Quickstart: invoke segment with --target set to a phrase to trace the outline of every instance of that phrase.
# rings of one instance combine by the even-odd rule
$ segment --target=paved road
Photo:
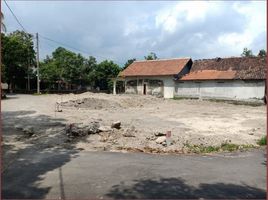
[[[93,152],[66,150],[46,150],[22,152],[17,160],[5,170],[2,176],[2,198],[22,198],[71,199],[108,198],[143,198],[147,199],[154,198],[162,199],[173,198],[256,198],[265,198],[266,194],[266,162],[264,150],[255,150],[248,152],[238,153],[218,154],[211,156],[204,156],[192,155],[188,156],[168,155],[156,155],[137,153]]]

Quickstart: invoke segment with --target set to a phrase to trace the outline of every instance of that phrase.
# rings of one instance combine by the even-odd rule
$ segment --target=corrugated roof
[[[188,62],[189,62],[190,58],[177,58],[175,59],[170,59],[156,60],[136,61],[134,62],[124,70],[120,73],[120,76],[153,76],[170,75],[174,75],[179,73]]]
[[[206,80],[221,79],[266,79],[267,68],[266,65],[266,58],[256,57],[233,57],[229,58],[220,58],[210,59],[198,60],[194,61],[191,69],[190,73],[182,77],[180,80],[203,80],[208,79]]]

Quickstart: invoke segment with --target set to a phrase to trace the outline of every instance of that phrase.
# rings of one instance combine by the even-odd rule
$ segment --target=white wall
[[[264,97],[265,81],[257,81],[250,80],[252,81],[234,80],[227,80],[225,81],[202,81],[198,82],[196,81],[192,81],[176,82],[175,93],[176,96],[195,97],[211,98],[232,99],[239,99],[243,100],[256,98],[260,99]]]
[[[146,79],[153,80],[162,80],[164,85],[164,98],[173,98],[174,96],[174,92],[175,82],[173,80],[173,76],[149,76],[147,77],[126,77],[126,81],[133,80],[138,80],[138,81]],[[143,84],[139,85],[138,86],[137,88],[138,94],[143,94]]]

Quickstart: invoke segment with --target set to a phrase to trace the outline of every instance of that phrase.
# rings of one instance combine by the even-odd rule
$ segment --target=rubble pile
[[[59,104],[63,107],[72,107],[79,108],[96,109],[112,109],[121,107],[120,104],[114,101],[110,101],[105,99],[91,98],[85,98],[81,99],[75,100],[70,100]]]
[[[75,137],[79,137],[84,136],[91,134],[96,134],[99,130],[100,126],[99,122],[92,122],[88,125],[86,125],[82,123],[75,123],[67,124],[65,128],[65,132],[67,136],[71,138]]]

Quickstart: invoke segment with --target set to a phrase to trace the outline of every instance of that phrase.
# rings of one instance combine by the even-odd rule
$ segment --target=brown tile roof
[[[229,58],[220,58],[210,59],[198,60],[194,61],[191,69],[190,73],[181,78],[180,80],[203,80],[208,79],[206,80],[227,79],[266,79],[267,68],[266,65],[266,58],[256,57],[233,57]]]
[[[174,75],[179,73],[183,68],[190,60],[190,58],[179,58],[177,59],[170,59],[141,61],[136,61],[134,62],[124,70],[120,73],[120,76],[153,76],[170,75]]]
[[[199,71],[195,71],[188,74],[182,77],[180,80],[201,80],[218,79],[234,79],[235,77],[236,71],[229,70],[227,71],[208,70],[201,70]]]

